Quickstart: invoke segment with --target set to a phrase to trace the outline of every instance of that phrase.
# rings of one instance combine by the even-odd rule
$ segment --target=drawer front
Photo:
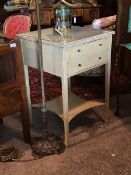
[[[100,65],[105,64],[107,62],[108,54],[106,50],[105,51],[98,53],[100,54],[94,53],[94,55],[92,51],[92,54],[88,54],[83,56],[84,57],[75,57],[71,59],[68,63],[68,75],[72,75],[77,74],[83,72],[88,69],[90,69],[94,67],[96,67]]]
[[[83,16],[83,9],[72,9],[72,16]]]
[[[106,38],[99,40],[83,44],[82,44],[78,46],[73,47],[68,50],[69,56],[69,61],[73,59],[75,59],[75,57],[77,57],[81,58],[85,55],[88,55],[89,56],[95,53],[99,53],[103,52],[103,51],[108,49],[108,43],[109,45],[108,39],[104,39]]]
[[[42,25],[47,24],[49,24],[50,26],[51,22],[51,12],[49,11],[40,11],[40,17],[41,23]],[[32,15],[32,21],[33,25],[36,25],[37,23],[37,17],[36,12],[33,12]]]

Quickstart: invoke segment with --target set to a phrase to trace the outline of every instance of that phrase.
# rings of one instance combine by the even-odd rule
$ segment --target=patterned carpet
[[[88,100],[97,98],[101,98],[104,97],[104,77],[94,77],[80,76],[78,75],[71,78],[71,80],[72,88],[71,86],[72,91],[81,97]],[[59,77],[46,73],[44,73],[45,89],[45,93],[46,99],[47,101],[52,99],[56,97],[61,95],[61,81]],[[39,103],[41,100],[41,96],[40,77],[40,71],[39,71],[36,69],[29,67],[30,86],[31,90],[31,97],[32,103]],[[130,83],[126,78],[122,77],[121,76],[119,81],[120,83],[120,90],[121,94],[128,93],[130,92]],[[115,76],[113,72],[111,72],[111,84],[110,89],[111,95],[115,95],[116,93],[116,81]]]

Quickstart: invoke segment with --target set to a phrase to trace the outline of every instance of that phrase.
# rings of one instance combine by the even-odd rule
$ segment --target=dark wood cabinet
[[[1,120],[8,115],[13,116],[12,114],[17,113],[15,112],[20,112],[22,121],[23,132],[24,136],[24,140],[29,143],[31,142],[30,131],[29,114],[27,102],[26,88],[25,87],[24,72],[23,63],[21,50],[19,42],[11,41],[6,38],[3,38],[3,41],[0,42],[0,118]],[[16,45],[16,47],[12,47],[11,44]]]
[[[53,23],[54,16],[53,11],[53,9],[51,8],[41,8],[40,11],[40,15],[41,25],[52,25]],[[32,25],[37,25],[37,20],[36,11],[35,10],[31,10],[31,12],[30,12],[32,16]]]
[[[90,23],[95,19],[99,18],[99,10],[100,6],[98,5],[99,6],[91,7],[76,7],[71,9],[72,11],[72,17],[80,18],[81,19],[81,23],[85,24],[89,24]],[[53,25],[54,19],[54,9],[52,8],[45,8],[45,7],[40,9],[41,23],[43,25]],[[34,10],[31,11],[32,17],[32,24],[35,25],[37,24],[36,13],[36,11]]]

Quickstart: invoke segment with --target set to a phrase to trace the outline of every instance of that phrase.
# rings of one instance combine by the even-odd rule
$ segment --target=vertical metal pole
[[[43,109],[46,109],[45,100],[45,93],[44,82],[44,78],[43,74],[44,70],[43,65],[43,60],[42,47],[42,43],[41,30],[41,26],[40,15],[39,0],[35,0],[36,4],[36,9],[37,21],[38,35],[38,49],[37,47],[38,51],[38,55],[39,63],[41,78],[41,83],[42,97],[42,106],[43,112],[47,111]]]
[[[52,135],[52,139],[48,139],[49,137],[47,123],[47,115],[46,111],[45,96],[44,79],[43,73],[44,71],[43,66],[43,62],[42,45],[41,31],[40,18],[40,13],[39,4],[39,0],[35,0],[36,4],[37,23],[38,29],[38,56],[40,69],[41,75],[41,79],[42,97],[42,105],[41,114],[43,126],[42,131],[43,131],[43,135],[41,139],[40,137],[40,140],[36,140],[36,144],[35,142],[32,146],[33,153],[40,157],[42,157],[46,155],[49,155],[57,153],[59,154],[63,152],[65,148],[64,144],[63,144],[62,140],[54,135]]]

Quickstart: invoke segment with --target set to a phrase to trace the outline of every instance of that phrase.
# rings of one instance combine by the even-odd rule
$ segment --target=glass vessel
[[[61,35],[66,35],[71,28],[71,11],[70,7],[69,7],[66,5],[62,3],[60,4],[59,4],[55,7],[54,12],[55,21],[55,25],[54,30],[55,28],[55,32],[59,33]]]

